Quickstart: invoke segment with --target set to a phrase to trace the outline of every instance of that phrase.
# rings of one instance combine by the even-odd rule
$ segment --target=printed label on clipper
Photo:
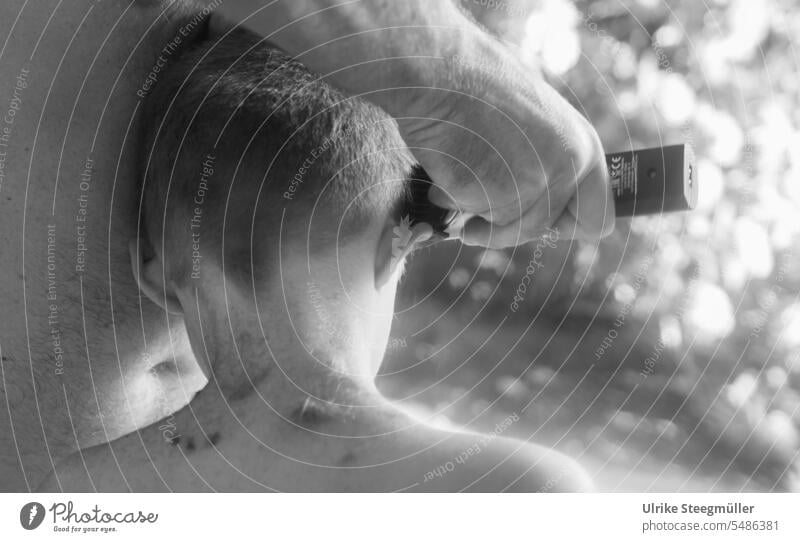
[[[615,197],[620,197],[628,195],[636,195],[638,191],[638,154],[634,153],[629,157],[624,154],[617,154],[610,156],[608,163],[611,186]]]

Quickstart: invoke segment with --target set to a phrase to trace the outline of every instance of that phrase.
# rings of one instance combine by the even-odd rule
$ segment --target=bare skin
[[[341,89],[374,102],[397,119],[404,140],[437,185],[429,197],[440,206],[461,210],[471,218],[458,232],[463,243],[491,247],[516,246],[543,235],[553,225],[564,235],[593,241],[609,234],[614,229],[614,203],[610,191],[602,146],[594,127],[536,72],[521,64],[509,49],[481,30],[451,0],[363,0],[351,3],[334,0],[297,0],[267,3],[262,0],[242,0],[222,5],[222,13],[264,35]]]
[[[62,489],[69,491],[155,492],[162,491],[281,491],[310,492],[345,491],[475,491],[490,492],[585,491],[591,488],[590,481],[572,461],[548,449],[500,437],[490,439],[478,434],[450,432],[429,427],[409,417],[376,396],[362,398],[372,406],[364,408],[335,408],[298,399],[276,413],[261,398],[276,390],[270,385],[245,399],[232,400],[209,388],[202,391],[191,405],[163,421],[107,445],[83,451],[60,465],[57,471]],[[48,480],[39,490],[58,491],[53,479]]]
[[[4,311],[0,323],[0,348],[3,358],[0,391],[0,491],[25,491],[35,488],[52,465],[78,449],[111,440],[161,418],[186,404],[205,381],[191,354],[179,318],[166,318],[164,312],[141,296],[130,272],[127,241],[136,235],[138,165],[131,158],[135,148],[137,123],[134,113],[141,99],[137,94],[163,47],[186,22],[188,10],[158,2],[72,0],[65,3],[10,0],[0,3],[0,75],[0,130],[5,129],[0,207],[0,297]],[[17,108],[10,124],[4,118],[13,104]]]
[[[0,322],[1,385],[0,398],[0,491],[21,491],[35,489],[47,472],[76,450],[110,441],[162,418],[184,406],[206,382],[189,346],[180,316],[171,316],[140,295],[130,271],[127,244],[137,233],[136,111],[165,46],[174,43],[176,52],[204,32],[194,16],[201,8],[190,2],[150,0],[32,2],[9,0],[0,5],[0,27],[6,39],[0,51],[0,115],[14,109],[13,122],[2,121],[1,231],[0,298],[5,312]],[[391,39],[345,41],[344,48],[317,49],[303,60],[324,74],[336,70],[338,59],[359,57],[356,52],[408,57],[423,47],[436,56],[466,60],[457,62],[458,81],[471,80],[485,91],[485,99],[508,105],[507,114],[524,124],[523,133],[543,133],[545,167],[531,167],[528,138],[518,132],[515,142],[502,139],[515,132],[498,127],[494,147],[514,149],[516,181],[523,180],[520,204],[502,168],[504,161],[482,147],[478,153],[469,135],[431,120],[400,122],[410,146],[468,150],[468,160],[491,167],[485,172],[492,196],[488,200],[435,154],[417,156],[459,205],[483,217],[465,230],[464,241],[503,247],[532,239],[545,225],[565,219],[565,232],[608,233],[612,212],[602,172],[602,153],[592,128],[540,81],[530,81],[513,62],[511,71],[548,103],[543,116],[529,95],[519,96],[481,67],[509,57],[443,1],[435,9],[397,8],[405,3],[367,2],[363,11],[305,19],[272,39],[291,52],[301,53],[343,31],[356,32],[403,23],[437,25],[437,18],[467,29],[455,43],[449,34],[430,33],[408,37],[394,32]],[[397,117],[427,117],[460,123],[475,119],[483,126],[501,126],[464,110],[437,107],[439,100],[408,94],[405,100],[372,91],[417,74],[420,87],[442,83],[424,77],[441,72],[400,68],[366,71],[379,79],[364,78],[361,73],[331,77],[335,84],[356,94],[363,93]],[[281,2],[276,13],[287,22],[330,3]],[[570,153],[551,152],[556,127],[559,141],[568,140]],[[604,205],[577,207],[576,195]],[[418,20],[414,14],[428,14],[434,19]],[[574,173],[563,178],[554,173],[566,170]],[[556,208],[543,209],[545,200]]]
[[[438,429],[408,415],[381,397],[372,383],[383,349],[365,352],[360,339],[344,350],[332,345],[304,301],[304,261],[288,256],[283,282],[266,289],[258,304],[269,309],[260,316],[264,322],[293,320],[293,326],[270,326],[262,340],[250,292],[227,282],[222,294],[222,272],[209,276],[198,289],[176,287],[173,301],[182,307],[198,358],[205,358],[211,381],[187,407],[165,420],[116,441],[76,453],[54,471],[65,491],[402,491],[588,491],[593,485],[577,463],[550,449],[510,439]],[[338,276],[331,277],[329,264],[311,263],[321,271],[313,276],[327,307],[337,312],[337,333],[348,334],[363,330],[384,347],[391,321],[393,298],[398,274],[396,268],[381,268],[379,247],[375,270],[364,264],[366,251],[374,252],[377,233],[346,249],[341,276],[352,300],[363,312],[336,305]],[[38,489],[45,491],[57,490],[54,475]],[[282,292],[287,296],[284,314],[280,314]],[[382,237],[379,243],[391,242],[391,235]],[[144,273],[157,278],[161,270]]]

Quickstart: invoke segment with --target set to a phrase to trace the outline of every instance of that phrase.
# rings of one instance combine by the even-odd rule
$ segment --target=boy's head
[[[196,354],[213,362],[214,354],[202,355],[196,343],[216,326],[238,341],[237,332],[257,324],[267,340],[295,342],[311,352],[328,351],[328,358],[357,355],[374,363],[380,358],[389,329],[397,278],[405,255],[431,232],[423,225],[408,229],[402,219],[408,199],[407,179],[414,164],[399,135],[395,122],[377,107],[336,91],[295,61],[244,31],[236,31],[220,42],[205,42],[170,62],[144,103],[140,238],[131,243],[134,271],[142,290],[163,307],[184,314]]]

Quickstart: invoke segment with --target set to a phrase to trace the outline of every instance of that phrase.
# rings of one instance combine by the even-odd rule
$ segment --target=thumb
[[[608,180],[608,176],[605,163],[601,162],[579,183],[577,190],[568,203],[561,217],[564,221],[563,225],[568,226],[568,230],[574,228],[576,238],[587,240],[598,240],[611,234],[615,226],[615,205],[612,192]]]

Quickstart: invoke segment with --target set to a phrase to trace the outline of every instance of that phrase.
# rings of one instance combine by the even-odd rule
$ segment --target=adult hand
[[[469,21],[450,0],[351,0],[288,0],[266,4],[261,0],[239,0],[231,4],[229,15],[261,32],[341,88],[380,105],[397,119],[404,139],[438,187],[430,196],[440,206],[459,209],[471,217],[460,234],[465,243],[496,247],[515,246],[539,237],[554,226],[561,236],[594,240],[610,233],[614,226],[614,203],[610,191],[602,146],[593,127],[533,70],[522,65],[509,50]]]
[[[389,106],[397,118],[404,138],[437,186],[429,194],[436,205],[461,210],[469,219],[459,233],[464,243],[498,248],[518,245],[536,238],[555,227],[559,236],[595,240],[609,234],[614,228],[614,208],[602,146],[593,127],[537,74],[522,66],[498,44],[472,58],[458,55],[444,60],[444,67],[430,88],[418,88],[408,92],[407,98]],[[398,101],[399,92],[392,99]]]

